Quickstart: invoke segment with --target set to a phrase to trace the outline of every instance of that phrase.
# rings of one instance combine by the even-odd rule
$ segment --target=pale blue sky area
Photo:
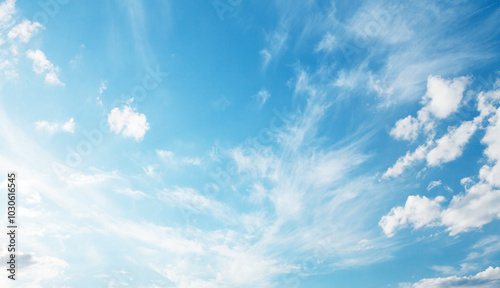
[[[0,191],[5,195],[7,171],[18,171],[19,268],[16,283],[8,279],[6,269],[0,269],[0,287],[169,287],[175,288],[250,287],[413,287],[472,287],[491,288],[500,286],[500,3],[496,1],[257,1],[235,0],[195,1],[154,0],[150,1],[1,0],[0,9],[0,176]],[[0,259],[7,260],[6,234],[0,234]],[[6,201],[0,200],[0,211],[6,211]]]

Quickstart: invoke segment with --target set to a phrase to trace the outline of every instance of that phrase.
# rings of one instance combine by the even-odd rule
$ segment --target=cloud
[[[452,128],[448,133],[438,140],[436,142],[437,146],[428,152],[426,159],[429,166],[437,166],[443,163],[446,163],[454,160],[461,156],[464,148],[467,143],[476,130],[477,126],[474,121],[461,122],[463,123],[457,128]]]
[[[270,97],[271,96],[269,92],[265,89],[261,89],[257,94],[252,97],[257,101],[259,108],[262,108],[267,101]]]
[[[179,166],[197,166],[201,165],[202,159],[200,158],[181,157],[177,157],[174,153],[174,152],[166,150],[156,150],[156,153],[159,158],[170,168],[175,168]]]
[[[457,110],[462,99],[465,89],[470,82],[469,77],[459,77],[452,80],[447,80],[437,76],[429,76],[427,83],[427,92],[425,95],[423,100],[426,104],[424,109],[428,109],[429,112],[439,119],[443,119],[447,117]]]
[[[436,181],[434,181],[430,182],[427,188],[427,191],[429,191],[436,187],[440,186],[441,184],[442,186],[442,181],[440,180]]]
[[[316,52],[318,52],[322,51],[326,53],[332,52],[335,47],[336,43],[336,39],[335,36],[334,36],[328,32],[323,36],[323,37],[321,41],[318,44],[315,49]]]
[[[285,46],[285,43],[288,37],[288,33],[284,27],[280,27],[270,34],[266,36],[267,47],[261,50],[260,53],[263,60],[263,69],[266,69],[272,60],[280,55]]]
[[[496,190],[486,183],[478,183],[470,188],[463,194],[454,196],[451,201],[448,208],[442,213],[442,224],[448,226],[448,231],[450,231],[450,235],[454,235],[472,230],[472,229],[479,228],[495,219],[500,218],[500,190]]]
[[[50,123],[46,121],[39,121],[35,122],[35,126],[37,130],[44,131],[49,132],[47,133],[53,134],[60,131],[62,132],[73,133],[75,132],[75,123],[73,118],[69,118],[71,119],[64,123]]]
[[[116,134],[121,134],[127,138],[133,138],[137,141],[142,141],[145,134],[149,129],[150,127],[145,115],[137,112],[132,108],[128,105],[124,105],[122,109],[118,108],[114,108],[108,115],[108,121],[110,128],[110,130]]]
[[[48,84],[55,85],[59,85],[64,86],[65,84],[60,81],[57,75],[59,68],[54,66],[46,57],[44,53],[40,50],[33,51],[29,49],[26,54],[28,58],[33,61],[33,71],[37,74],[41,74],[46,72],[45,80]]]
[[[392,208],[388,215],[382,217],[379,223],[387,237],[392,237],[396,231],[409,225],[413,225],[415,229],[427,226],[435,226],[439,225],[438,219],[439,219],[441,211],[441,204],[445,199],[441,195],[432,200],[424,196],[409,196],[404,207],[398,207]]]
[[[102,80],[99,87],[99,94],[101,94],[108,89],[107,88],[108,81],[104,80]]]
[[[10,24],[11,20],[12,20],[12,16],[15,12],[15,0],[6,0],[0,4],[0,28],[4,27]]]
[[[485,106],[478,105],[481,114],[472,121],[465,121],[457,128],[451,128],[446,135],[436,141],[437,145],[425,156],[430,167],[453,160],[460,156],[464,146],[477,128],[477,123],[481,123],[483,119],[489,116],[485,134],[481,142],[487,145],[484,153],[490,163],[482,166],[479,172],[479,180],[475,185],[470,177],[462,179],[461,183],[465,188],[465,192],[453,196],[447,208],[443,209],[438,213],[432,214],[433,220],[429,222],[433,225],[446,226],[451,236],[480,228],[494,220],[500,218],[500,192],[499,188],[500,164],[500,128],[500,108],[483,110]],[[387,235],[391,236],[396,229],[405,225],[404,217],[398,215],[405,210],[401,207],[396,207],[387,215],[383,217],[380,223]],[[398,161],[394,167],[389,169],[384,176],[396,175],[405,165],[412,161]],[[495,93],[480,93],[478,98],[491,97],[491,99],[481,103],[495,103]],[[420,216],[427,218],[430,214],[423,210],[418,213],[429,214]],[[414,197],[420,196],[410,196],[407,202]],[[426,224],[418,227],[430,226]]]
[[[39,30],[44,29],[44,26],[37,22],[32,22],[28,20],[24,20],[22,23],[18,24],[11,29],[7,36],[11,40],[19,39],[20,41],[24,43],[28,43],[33,34],[36,34]]]
[[[408,151],[406,155],[399,158],[396,163],[385,172],[382,177],[384,179],[391,177],[395,177],[401,175],[406,169],[414,164],[414,163],[425,159],[428,149],[429,144],[419,146],[412,154]]]
[[[406,168],[412,165],[416,162],[425,158],[428,166],[437,166],[454,160],[461,156],[465,147],[485,116],[482,114],[478,116],[472,121],[465,121],[457,128],[450,128],[446,134],[434,142],[435,134],[434,130],[437,120],[445,118],[457,111],[465,90],[470,81],[469,77],[459,77],[452,80],[447,80],[437,76],[429,76],[427,86],[427,91],[423,99],[424,106],[417,113],[417,119],[410,115],[397,121],[395,127],[391,130],[390,135],[398,140],[403,140],[414,141],[422,131],[428,132],[427,143],[418,147],[413,153],[407,152],[406,156],[400,157],[395,164],[391,167],[383,174],[383,178],[396,177],[403,173]]]
[[[438,119],[443,119],[449,116],[458,109],[464,93],[465,89],[470,82],[470,78],[466,77],[458,77],[451,80],[443,79],[439,76],[429,76],[427,80],[427,91],[422,99],[423,107],[417,113],[417,119],[410,115],[397,121],[395,127],[391,130],[390,135],[399,140],[409,140],[414,141],[418,136],[422,129],[427,132],[431,132],[435,125],[435,120],[431,115]],[[431,133],[431,138],[434,136]]]
[[[467,276],[461,277],[453,276],[442,278],[433,278],[423,279],[416,283],[412,284],[408,283],[400,284],[400,288],[426,288],[430,287],[435,288],[465,287],[470,288],[493,288],[497,287],[500,283],[500,267],[496,267],[494,268],[490,266],[484,271],[472,276]]]
[[[92,168],[93,174],[85,174],[79,171],[76,171],[67,175],[61,176],[62,180],[66,182],[69,186],[74,187],[81,187],[93,185],[98,184],[110,179],[121,179],[118,175],[117,171],[109,172],[103,172],[98,169]]]
[[[418,137],[420,126],[418,119],[414,118],[410,115],[409,115],[405,118],[401,119],[397,121],[395,127],[391,130],[390,135],[399,140],[403,139],[404,140],[409,140],[413,141],[414,140]]]

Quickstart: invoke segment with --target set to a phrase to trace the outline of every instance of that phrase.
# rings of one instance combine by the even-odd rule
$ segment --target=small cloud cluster
[[[45,80],[48,84],[65,86],[65,84],[60,81],[57,75],[58,71],[59,71],[59,67],[55,66],[47,59],[45,54],[40,50],[29,50],[26,52],[26,56],[33,61],[33,71],[37,74],[41,74],[45,73]]]
[[[71,119],[64,123],[50,123],[46,121],[39,121],[35,122],[35,126],[37,130],[44,131],[49,132],[47,133],[53,134],[57,132],[61,132],[74,133],[75,131],[75,125],[74,118],[69,118]]]
[[[464,144],[476,128],[486,118],[487,125],[485,134],[481,141],[486,147],[484,153],[489,163],[482,166],[478,176],[479,180],[476,184],[470,177],[462,179],[461,183],[464,187],[465,193],[453,196],[447,208],[440,207],[444,198],[439,196],[432,200],[419,196],[409,196],[405,207],[394,207],[387,215],[382,217],[379,223],[387,236],[393,236],[395,231],[409,225],[413,225],[415,229],[427,226],[446,226],[451,236],[479,228],[500,217],[500,174],[500,107],[496,107],[500,104],[500,82],[497,81],[496,90],[479,93],[477,97],[479,115],[472,121],[465,121],[457,128],[452,128],[447,134],[437,141],[436,147],[427,153],[422,152],[418,153],[408,154],[397,162],[395,166],[389,169],[387,173],[396,174],[398,167],[408,165],[416,159],[424,159],[424,154],[430,166],[438,163],[451,161],[460,155]],[[429,190],[442,183],[433,181],[428,187]]]
[[[443,79],[438,76],[429,76],[427,86],[427,91],[422,100],[423,108],[419,110],[416,118],[410,115],[396,122],[395,127],[391,130],[390,135],[399,140],[415,141],[419,135],[423,132],[427,133],[427,139],[425,144],[421,145],[413,152],[409,152],[404,156],[400,157],[395,164],[391,167],[383,174],[383,178],[397,177],[404,172],[406,168],[417,162],[425,159],[429,166],[437,166],[454,160],[461,156],[464,148],[471,137],[479,127],[483,117],[479,116],[473,120],[462,122],[460,126],[456,127],[450,127],[445,135],[435,141],[435,131],[436,121],[444,119],[448,117],[458,110],[466,88],[470,81],[469,77],[460,77],[449,80]]]
[[[137,112],[127,104],[120,108],[114,108],[108,115],[108,123],[111,131],[117,134],[121,133],[124,137],[129,138],[133,138],[137,141],[142,141],[146,132],[150,127],[145,115]]]
[[[465,276],[461,277],[453,276],[441,278],[433,278],[423,279],[416,283],[404,283],[400,284],[400,288],[426,288],[430,287],[437,288],[460,287],[491,288],[497,287],[500,283],[500,267],[496,267],[494,268],[490,266],[487,269],[472,276]]]

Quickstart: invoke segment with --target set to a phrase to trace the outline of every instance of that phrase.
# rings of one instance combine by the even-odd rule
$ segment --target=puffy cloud
[[[427,92],[424,97],[424,101],[427,103],[424,109],[428,109],[435,117],[442,119],[447,117],[457,110],[462,99],[466,87],[471,80],[467,77],[459,77],[452,80],[447,80],[437,76],[429,76],[427,83]]]
[[[19,39],[20,41],[24,43],[28,43],[31,38],[33,34],[37,33],[39,30],[44,29],[43,25],[37,22],[32,22],[28,20],[24,20],[23,22],[14,26],[8,34],[8,38],[12,40]]]
[[[432,149],[427,155],[426,158],[428,165],[435,166],[452,161],[456,159],[461,156],[465,145],[467,144],[470,138],[477,129],[477,125],[472,121],[468,121],[463,123],[457,128],[451,129],[448,133],[438,140],[436,142],[437,146]]]
[[[500,161],[500,108],[498,108],[495,115],[489,119],[489,125],[486,130],[486,133],[482,140],[483,143],[487,145],[487,147],[485,150],[485,154],[492,160]]]
[[[448,208],[442,213],[442,224],[448,226],[448,231],[450,231],[450,235],[455,235],[459,233],[466,232],[476,228],[479,228],[495,219],[500,218],[500,190],[493,189],[489,184],[483,183],[478,183],[467,190],[465,194],[454,196]]]
[[[405,227],[410,224],[416,229],[426,226],[434,226],[439,225],[438,219],[439,219],[441,211],[441,207],[440,203],[444,201],[444,197],[439,196],[432,200],[424,196],[420,196],[409,196],[404,207],[396,207],[392,208],[388,215],[382,217],[379,223],[386,235],[390,237],[394,236],[394,232],[401,228]]]
[[[493,268],[491,266],[484,271],[472,276],[467,276],[461,277],[453,276],[442,278],[433,278],[423,279],[416,283],[412,284],[410,283],[400,284],[400,287],[405,288],[426,288],[430,287],[437,288],[465,287],[472,288],[494,288],[499,286],[500,280],[500,267]]]
[[[412,141],[416,139],[418,135],[420,127],[420,124],[418,120],[410,115],[405,118],[401,119],[397,121],[395,127],[391,130],[390,135],[399,140],[403,139],[404,140],[412,140]]]
[[[12,16],[15,12],[15,0],[7,0],[0,4],[0,27],[8,25],[11,20],[12,20]]]
[[[124,137],[133,138],[137,141],[142,141],[145,134],[149,129],[149,123],[148,123],[145,115],[137,112],[127,104],[122,109],[118,108],[114,108],[108,115],[108,121],[111,131],[117,134],[121,133]]]
[[[390,133],[395,139],[402,140],[416,140],[421,128],[427,131],[431,131],[435,124],[431,115],[439,119],[446,118],[458,109],[465,89],[471,80],[467,77],[459,77],[452,80],[447,80],[437,76],[429,76],[427,82],[427,91],[422,100],[425,106],[417,112],[417,119],[410,115],[397,121],[395,126]]]
[[[33,71],[37,74],[41,74],[46,72],[45,81],[49,84],[56,85],[60,85],[64,86],[65,84],[60,81],[57,75],[59,68],[54,66],[46,57],[46,55],[40,50],[33,51],[29,49],[26,54],[28,58],[33,61]]]
[[[60,131],[70,133],[74,133],[75,131],[75,123],[73,118],[69,118],[71,119],[64,123],[50,123],[46,121],[39,121],[35,122],[35,126],[37,130],[45,131],[51,134],[55,133]]]

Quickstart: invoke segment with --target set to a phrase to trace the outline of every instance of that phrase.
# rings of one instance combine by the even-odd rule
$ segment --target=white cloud
[[[435,166],[452,161],[456,159],[461,156],[464,148],[467,143],[476,130],[477,126],[474,121],[461,122],[463,123],[457,128],[452,128],[448,133],[438,140],[436,142],[437,146],[432,149],[427,155],[426,158],[428,165]]]
[[[395,127],[391,130],[390,135],[394,137],[396,139],[411,140],[411,141],[415,140],[418,136],[420,125],[419,121],[415,118],[414,118],[410,115],[405,118],[401,119],[397,121]]]
[[[260,109],[267,101],[270,97],[271,96],[269,92],[265,89],[261,89],[257,94],[253,96],[256,100],[258,103]]]
[[[382,178],[386,179],[386,178],[399,176],[405,171],[407,167],[411,166],[415,162],[423,160],[426,156],[429,144],[419,146],[412,154],[408,151],[406,155],[399,158],[395,164],[391,167],[383,174]]]
[[[111,131],[117,134],[121,133],[124,137],[133,138],[137,141],[142,141],[143,137],[150,127],[145,115],[137,112],[134,109],[127,105],[125,105],[122,109],[114,108],[108,115],[108,121]]]
[[[9,24],[10,24],[11,20],[12,20],[12,16],[15,12],[15,0],[6,0],[0,4],[0,28]]]
[[[49,84],[56,85],[60,85],[64,86],[65,84],[60,81],[56,73],[59,71],[59,68],[54,66],[46,57],[44,53],[40,50],[33,51],[29,49],[26,54],[28,58],[33,61],[33,71],[37,74],[41,74],[46,72],[45,81]]]
[[[428,192],[429,191],[438,186],[442,185],[442,181],[440,180],[436,181],[434,181],[430,182],[427,188]]]
[[[46,121],[39,121],[35,122],[35,126],[37,130],[45,131],[51,134],[55,133],[60,131],[70,133],[74,133],[75,131],[75,123],[73,118],[70,118],[67,122],[63,123],[50,123]]]
[[[494,116],[489,119],[489,125],[486,130],[486,133],[482,140],[483,143],[487,145],[487,147],[484,152],[488,157],[492,160],[500,161],[500,108],[498,108]]]
[[[447,117],[457,110],[462,99],[466,86],[470,83],[470,79],[467,77],[459,77],[452,80],[447,80],[437,76],[429,76],[427,83],[427,92],[424,97],[424,102],[426,105],[424,109],[428,109],[433,115],[440,119],[446,118]]]
[[[442,213],[442,224],[448,227],[448,231],[450,231],[450,235],[455,235],[459,233],[466,232],[476,228],[479,228],[495,219],[500,218],[500,190],[496,190],[486,183],[478,183],[470,188],[466,193],[454,196],[451,201],[448,208]]]
[[[409,196],[404,207],[396,207],[392,208],[388,215],[382,217],[379,223],[387,237],[392,237],[396,231],[410,224],[416,229],[426,226],[435,226],[439,225],[438,221],[441,211],[441,204],[445,199],[441,195],[432,200],[424,196],[420,196]]]
[[[98,184],[110,179],[119,179],[118,173],[116,171],[110,172],[104,172],[94,168],[92,168],[93,174],[85,174],[81,172],[77,171],[73,173],[67,175],[61,176],[62,180],[66,182],[69,186],[74,187],[80,187],[93,185]]]
[[[484,271],[472,276],[465,276],[461,277],[453,276],[442,278],[433,278],[423,279],[416,283],[412,284],[408,283],[400,284],[401,288],[449,288],[453,287],[476,288],[496,288],[500,283],[500,267],[496,267],[494,268],[490,266]]]
[[[335,36],[334,36],[328,32],[323,36],[323,37],[321,41],[318,44],[315,49],[316,52],[318,52],[322,51],[327,53],[332,52],[335,47],[336,43],[336,39]]]
[[[31,38],[33,34],[35,34],[40,30],[45,28],[39,23],[37,22],[32,22],[28,20],[24,20],[22,23],[18,24],[10,30],[7,36],[11,40],[19,39],[20,41],[24,43],[28,43]]]
[[[443,79],[438,76],[429,76],[427,82],[427,91],[422,99],[424,106],[417,113],[417,119],[410,115],[397,121],[395,126],[390,133],[395,139],[409,140],[414,141],[419,135],[421,129],[429,133],[434,129],[435,121],[431,116],[432,115],[438,119],[443,119],[447,117],[457,110],[462,99],[464,91],[471,80],[467,77],[460,77],[449,80]],[[432,132],[429,136],[433,137]]]

